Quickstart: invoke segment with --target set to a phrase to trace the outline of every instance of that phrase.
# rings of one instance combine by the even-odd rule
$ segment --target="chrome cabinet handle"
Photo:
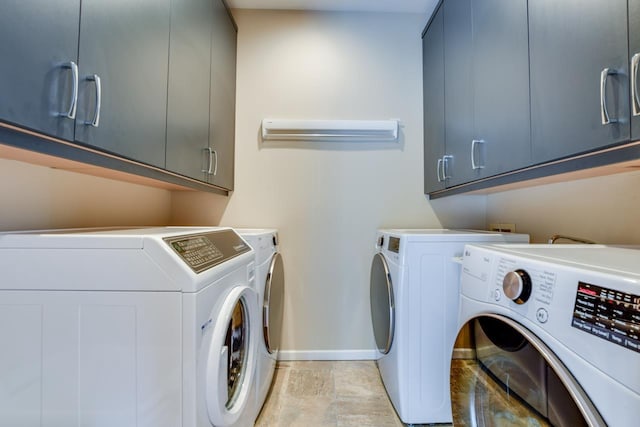
[[[474,139],[471,144],[471,162],[472,168],[473,170],[482,169],[486,166],[482,165],[481,165],[475,161],[476,147],[479,144],[483,144],[486,142],[482,139],[478,140]]]
[[[443,165],[443,158],[439,158],[437,162],[437,181],[440,183],[444,181],[446,179],[442,178],[441,179],[441,174],[440,172]],[[442,176],[444,175],[443,173]]]
[[[89,125],[97,128],[99,125],[101,106],[101,80],[99,76],[95,74],[87,77],[87,81],[94,81],[95,83],[96,106],[93,120],[89,121],[85,121],[85,125]]]
[[[449,161],[453,159],[453,156],[451,155],[446,155],[444,156],[443,157],[443,168],[442,166],[443,174],[443,178],[444,180],[449,179],[452,177],[448,175],[448,171]]]
[[[617,74],[617,70],[613,70],[606,68],[602,70],[600,78],[600,91],[601,111],[601,115],[602,125],[606,125],[615,123],[619,120],[615,119],[611,119],[608,112],[606,104],[606,84],[608,76]]]
[[[207,160],[207,166],[200,171],[202,172],[210,175],[212,174],[213,154],[213,150],[209,147],[207,147],[202,149],[203,152],[207,152],[208,153]]]
[[[638,94],[637,85],[638,72],[638,68],[640,61],[640,53],[635,53],[632,58],[631,63],[631,86],[632,108],[632,112],[633,116],[640,116],[640,98]]]
[[[59,116],[73,120],[75,119],[76,115],[77,108],[78,90],[78,81],[79,77],[78,68],[77,64],[73,61],[63,64],[62,67],[71,69],[72,77],[72,91],[70,104],[69,108],[67,112],[59,113]]]
[[[215,159],[214,162],[213,175],[215,176],[217,175],[218,163],[218,154],[216,150],[210,150],[213,152],[214,158]]]

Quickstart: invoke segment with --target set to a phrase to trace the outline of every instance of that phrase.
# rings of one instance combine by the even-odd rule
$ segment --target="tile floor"
[[[398,427],[403,425],[397,416],[387,396],[375,363],[371,361],[338,362],[326,361],[299,361],[297,362],[279,362],[275,373],[273,385],[256,423],[256,427],[292,427],[297,426],[312,427],[342,427],[353,426]]]
[[[347,427],[351,426],[366,427],[399,427],[404,426],[393,409],[380,378],[375,361],[297,361],[278,363],[271,389],[255,427],[293,427],[297,426],[312,427]],[[515,399],[511,398],[485,374],[474,360],[453,360],[452,365],[452,405],[455,427],[477,425],[468,417],[472,413],[485,419],[485,423],[499,427],[532,426],[547,426],[544,420],[537,417]],[[474,408],[469,408],[470,396],[475,402]]]

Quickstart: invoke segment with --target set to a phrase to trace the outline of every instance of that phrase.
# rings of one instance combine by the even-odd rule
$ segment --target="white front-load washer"
[[[279,251],[279,237],[276,229],[235,229],[240,235],[253,249],[255,253],[255,283],[258,296],[258,314],[262,320],[262,334],[259,338],[256,374],[255,378],[256,386],[256,413],[259,413],[265,401],[273,379],[281,340],[284,303],[285,280],[283,258]]]
[[[226,228],[165,228],[92,230],[69,230],[0,234],[0,426],[82,426],[209,427],[252,426],[254,419],[248,410],[255,397],[254,377],[260,321],[256,316],[257,295],[253,286],[254,252],[233,230]]]
[[[456,378],[452,370],[452,381],[457,383],[452,393],[461,393],[457,423],[468,425],[494,425],[508,421],[510,425],[599,426],[624,427],[638,424],[640,411],[640,249],[593,245],[470,245],[465,248],[461,274],[459,326],[472,322],[480,339],[477,344],[479,369],[472,370],[472,364],[465,367],[466,374]]]
[[[449,377],[451,354],[457,334],[458,294],[459,265],[454,262],[454,257],[460,257],[465,244],[471,242],[528,242],[528,235],[507,233],[503,234],[478,231],[438,229],[390,229],[378,231],[376,248],[371,267],[370,286],[371,314],[375,340],[379,353],[377,363],[382,380],[392,403],[401,420],[410,424],[437,423],[450,423],[452,419],[449,391]]]

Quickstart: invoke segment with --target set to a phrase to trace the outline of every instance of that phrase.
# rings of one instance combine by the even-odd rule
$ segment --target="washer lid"
[[[237,268],[247,268],[254,258],[254,252],[231,228],[211,227],[162,227],[154,228],[48,230],[41,231],[12,233],[0,233],[0,289],[27,290],[88,290],[133,291],[170,291],[197,292]],[[171,246],[176,242],[183,242],[182,248],[179,244]]]
[[[16,249],[20,248],[29,249],[140,249],[144,247],[144,240],[148,238],[160,238],[229,229],[221,227],[105,227],[103,228],[82,228],[41,230],[6,232],[0,233],[0,249]]]
[[[456,241],[473,242],[494,242],[499,243],[508,242],[529,243],[529,237],[527,234],[509,233],[504,233],[481,230],[451,229],[382,229],[378,232],[388,235],[400,237],[404,240],[410,242],[452,242]]]
[[[636,280],[640,280],[640,246],[614,246],[590,244],[513,244],[505,245],[501,244],[481,245],[474,246],[485,246],[492,250],[515,256],[536,260],[553,265],[569,266],[590,271],[598,271],[611,274],[619,274],[632,277]]]

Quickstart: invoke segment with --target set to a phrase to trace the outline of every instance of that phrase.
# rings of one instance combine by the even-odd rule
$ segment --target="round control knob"
[[[503,280],[503,289],[505,296],[506,296],[518,304],[523,304],[530,298],[532,286],[529,274],[525,270],[517,269],[519,270],[512,271],[506,274]]]

